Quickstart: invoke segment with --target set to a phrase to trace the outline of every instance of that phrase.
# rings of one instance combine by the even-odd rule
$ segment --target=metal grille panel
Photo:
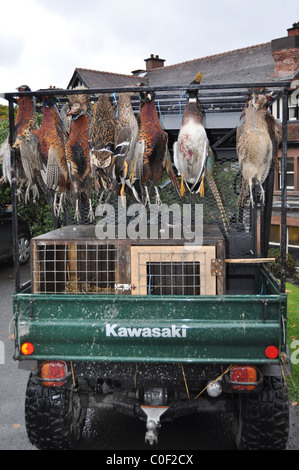
[[[37,244],[34,251],[33,270],[33,280],[34,292],[42,293],[67,294],[107,294],[115,292],[115,285],[118,281],[118,263],[117,250],[115,246],[107,244],[103,245],[94,243],[74,243],[72,244],[51,243],[47,244]]]

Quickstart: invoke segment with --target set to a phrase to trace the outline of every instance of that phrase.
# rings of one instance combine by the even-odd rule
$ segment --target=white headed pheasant
[[[203,115],[201,106],[198,97],[198,90],[187,90],[189,96],[187,105],[182,118],[182,125],[178,137],[178,141],[174,143],[173,151],[174,155],[174,162],[177,169],[181,176],[181,196],[185,191],[184,185],[192,193],[199,193],[203,198],[204,194],[204,177],[206,176],[209,186],[216,201],[225,232],[228,233],[228,223],[225,211],[213,174],[214,158],[203,123]],[[203,74],[198,74],[193,83],[199,83]]]
[[[204,175],[207,162],[209,147],[208,138],[203,123],[203,116],[201,106],[197,96],[198,90],[189,90],[188,93],[189,96],[187,105],[182,118],[182,123],[178,137],[178,141],[174,143],[173,149],[174,155],[174,162],[177,169],[181,176],[181,195],[184,195],[184,183],[190,192],[200,192],[203,197],[204,179]]]

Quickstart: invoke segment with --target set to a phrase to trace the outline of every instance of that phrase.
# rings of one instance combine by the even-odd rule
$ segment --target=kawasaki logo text
[[[164,328],[156,327],[151,328],[149,327],[121,327],[117,324],[106,324],[106,337],[152,337],[157,338],[161,337],[180,338],[186,338],[187,326],[185,325],[180,326],[172,325],[169,327],[162,327]]]

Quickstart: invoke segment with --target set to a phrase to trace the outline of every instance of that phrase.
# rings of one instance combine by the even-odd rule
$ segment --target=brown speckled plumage
[[[239,206],[244,205],[249,189],[250,198],[250,202],[252,206],[254,205],[252,189],[255,184],[259,185],[261,192],[261,199],[264,204],[264,190],[262,185],[267,178],[273,158],[277,160],[277,152],[279,136],[279,126],[267,110],[267,97],[262,94],[253,94],[247,105],[241,117],[236,136],[237,146],[237,152],[242,178],[242,186],[238,201]]]
[[[89,141],[91,149],[91,162],[98,180],[100,187],[99,189],[111,189],[111,184],[110,175],[113,165],[113,155],[115,135],[115,129],[117,124],[116,115],[116,103],[113,104],[110,93],[99,94],[97,101],[94,106],[92,121],[89,137]]]
[[[15,128],[13,148],[16,150],[16,156],[18,172],[18,177],[21,179],[26,180],[27,186],[25,200],[28,201],[29,197],[29,190],[32,189],[34,199],[38,196],[37,180],[40,175],[41,167],[41,163],[38,152],[38,139],[35,132],[38,128],[35,111],[35,100],[31,97],[26,96],[18,98],[18,109],[15,124]],[[19,92],[26,91],[30,91],[30,87],[22,85],[18,89]]]

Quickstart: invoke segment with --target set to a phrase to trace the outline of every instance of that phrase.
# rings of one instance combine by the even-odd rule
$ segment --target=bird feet
[[[202,177],[201,183],[199,189],[200,196],[203,198],[204,196],[204,174]]]
[[[159,194],[158,189],[156,186],[154,186],[156,194],[156,204],[158,205],[162,205],[162,201]]]
[[[122,186],[120,192],[120,194],[122,198],[124,197],[125,189],[124,190],[125,186],[125,181],[127,176],[128,170],[128,165],[126,161],[124,161],[124,166],[123,177],[121,178]]]
[[[54,200],[54,210],[56,217],[59,217],[61,212],[62,214],[64,211],[63,205],[64,197],[64,193],[61,193],[60,196],[58,205],[57,203],[57,193],[55,193]]]
[[[79,203],[78,199],[76,199],[75,208],[75,213],[74,218],[79,224],[80,218]]]
[[[264,206],[265,202],[265,192],[263,187],[261,183],[260,184],[261,198],[261,202]]]
[[[93,211],[91,199],[89,199],[89,212],[88,214],[90,223],[92,223],[95,219],[94,213]]]
[[[181,175],[181,179],[180,194],[182,196],[184,196],[185,191],[184,184],[184,178],[182,173]]]
[[[252,209],[255,205],[253,197],[252,185],[249,185],[250,195],[250,202]]]
[[[145,186],[145,192],[146,196],[144,202],[144,206],[146,207],[150,205],[150,198],[147,186]]]

